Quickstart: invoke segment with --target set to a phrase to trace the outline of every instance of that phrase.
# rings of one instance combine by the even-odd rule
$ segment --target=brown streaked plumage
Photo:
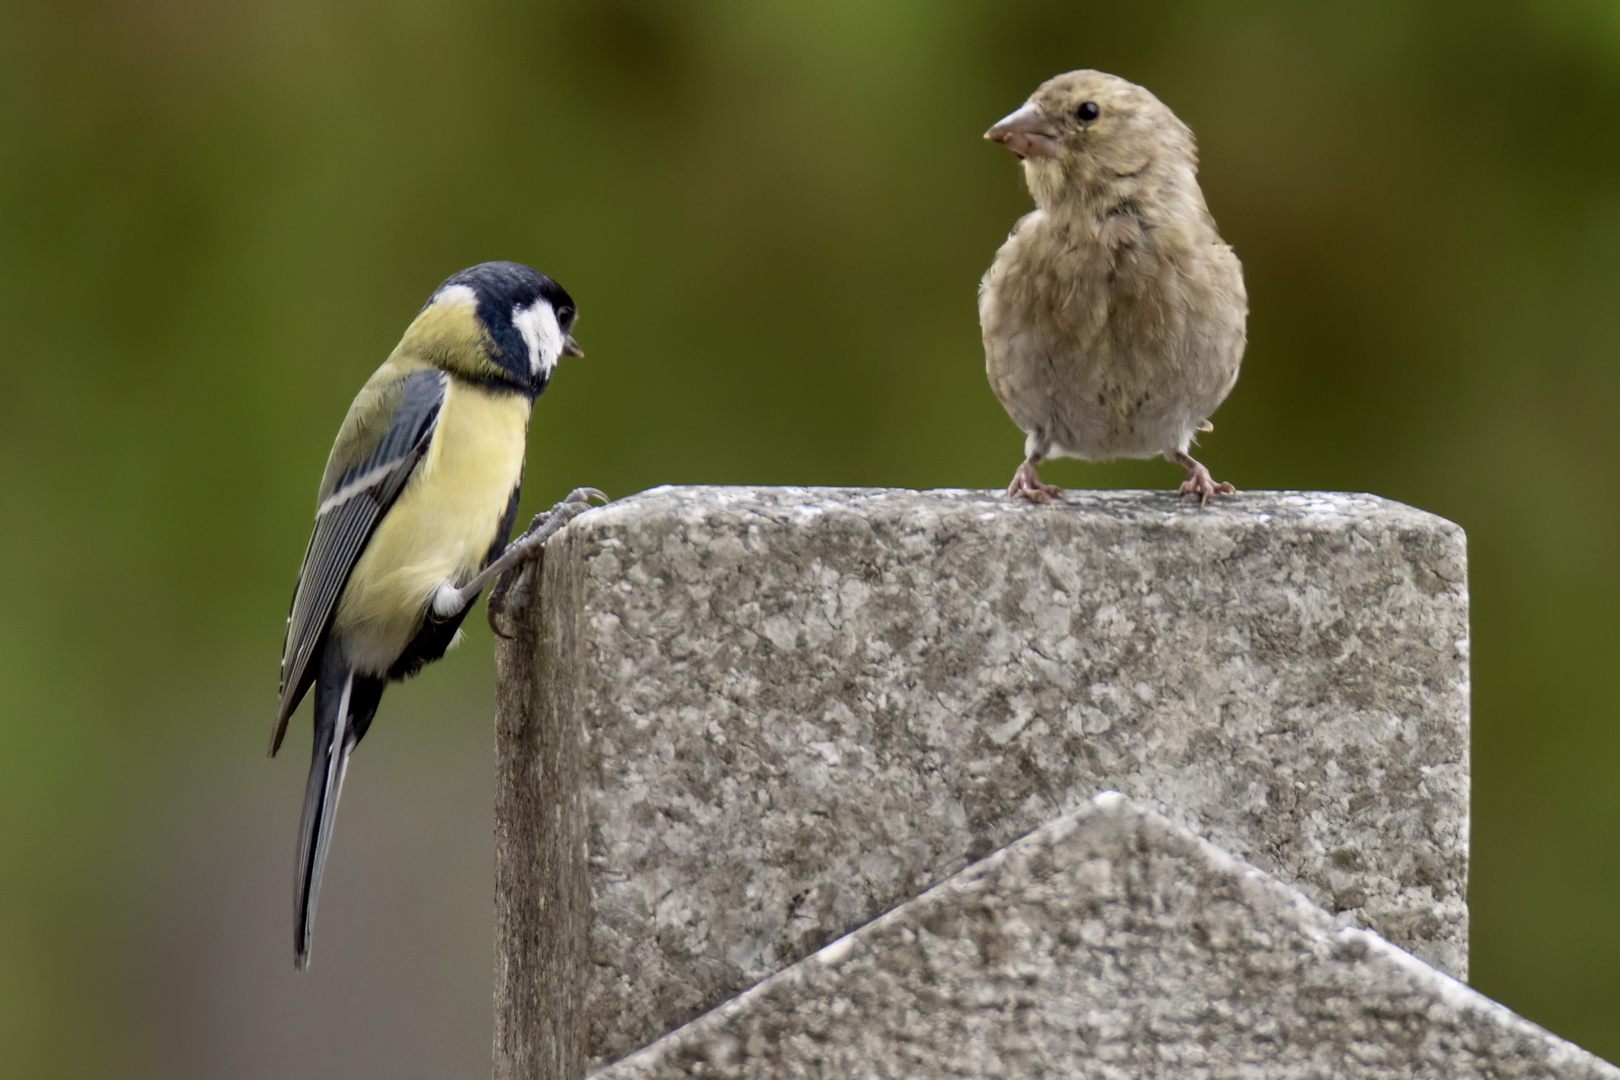
[[[1189,471],[1179,491],[1201,498],[1234,492],[1189,455],[1192,440],[1236,382],[1245,342],[1247,303],[1240,262],[1217,232],[1197,181],[1196,149],[1192,132],[1148,90],[1107,73],[1083,70],[1056,76],[985,134],[1018,154],[1036,209],[1019,220],[980,284],[979,309],[990,387],[1026,436],[1025,454],[1007,494],[1043,503],[1061,493],[1040,481],[1035,468],[1046,457],[1067,456],[1090,460],[1163,456]]]

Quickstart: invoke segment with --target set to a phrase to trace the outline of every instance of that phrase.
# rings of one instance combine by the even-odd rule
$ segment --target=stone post
[[[582,516],[548,545],[533,601],[498,648],[496,1076],[575,1080],[654,1041],[1110,790],[1268,874],[1323,910],[1324,926],[1363,927],[1451,976],[1467,977],[1468,633],[1464,534],[1448,521],[1368,495],[1252,492],[1202,508],[1164,493],[1074,492],[1052,507],[1023,506],[986,492],[708,487],[656,489]]]

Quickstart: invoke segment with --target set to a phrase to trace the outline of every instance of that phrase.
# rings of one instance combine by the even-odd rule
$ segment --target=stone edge
[[[690,1043],[707,1041],[729,1020],[798,978],[808,964],[838,966],[856,944],[912,917],[918,908],[950,899],[951,894],[996,869],[1019,849],[1049,843],[1074,829],[1132,823],[1153,835],[1192,846],[1214,871],[1228,877],[1245,894],[1276,906],[1280,917],[1293,919],[1301,931],[1331,949],[1365,954],[1395,966],[1429,988],[1438,999],[1459,1012],[1474,1012],[1506,1032],[1543,1046],[1550,1068],[1581,1068],[1620,1080],[1620,1068],[1557,1036],[1367,930],[1355,927],[1335,928],[1333,917],[1297,890],[1150,809],[1140,806],[1114,790],[1098,794],[1077,810],[1058,817],[877,918],[757,984],[736,997],[618,1061],[591,1072],[588,1080],[604,1080],[635,1075],[634,1066],[652,1066]]]

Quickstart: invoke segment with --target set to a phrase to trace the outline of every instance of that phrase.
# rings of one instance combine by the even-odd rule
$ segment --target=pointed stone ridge
[[[592,1080],[662,1080],[696,1075],[738,1078],[1077,1076],[1126,1080],[1161,1077],[1336,1078],[1343,1080],[1578,1078],[1620,1080],[1620,1070],[1560,1039],[1365,930],[1343,927],[1299,892],[1115,793],[1104,793],[1077,812],[1057,819],[633,1055],[592,1074]]]
[[[1467,977],[1468,631],[1464,534],[1444,519],[1365,494],[1247,492],[1205,507],[1159,492],[1070,492],[1061,504],[1028,507],[988,492],[699,487],[655,489],[583,515],[547,546],[538,600],[498,647],[496,1076],[569,1080],[653,1041],[1106,789],[1120,790],[1449,973]]]

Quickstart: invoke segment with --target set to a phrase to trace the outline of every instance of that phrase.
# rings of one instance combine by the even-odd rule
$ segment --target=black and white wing
[[[400,370],[386,363],[368,382],[349,410],[330,456],[320,491],[314,530],[301,567],[288,620],[281,670],[280,703],[270,749],[273,756],[280,745],[289,719],[313,681],[318,665],[312,663],[333,617],[339,595],[381,517],[394,502],[429,445],[446,392],[448,377],[436,369]]]

